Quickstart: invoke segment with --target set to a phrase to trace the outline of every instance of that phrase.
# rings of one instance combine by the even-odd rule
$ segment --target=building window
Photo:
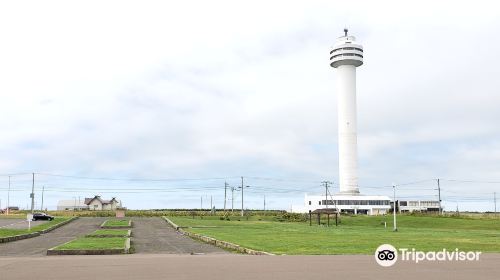
[[[319,205],[321,205],[321,201],[319,201]]]
[[[310,200],[308,204],[311,205],[311,201]]]

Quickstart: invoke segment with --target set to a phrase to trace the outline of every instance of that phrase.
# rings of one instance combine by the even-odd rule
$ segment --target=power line
[[[57,177],[70,178],[78,179],[93,180],[97,180],[120,181],[149,181],[153,182],[174,181],[192,181],[215,180],[223,180],[233,178],[239,178],[237,177],[222,177],[200,178],[169,178],[157,179],[135,178],[124,178],[102,177],[91,177],[83,176],[63,175],[59,174],[41,173],[34,173],[38,175]]]
[[[474,183],[491,184],[500,184],[500,181],[489,181],[471,180],[465,180],[447,179],[440,179],[442,180],[452,182],[469,183]]]
[[[0,174],[0,177],[10,177],[17,176],[30,175],[33,173],[11,173],[9,174]]]
[[[285,179],[281,178],[263,177],[258,177],[246,176],[245,178],[253,179],[258,180],[276,181],[289,182],[298,182],[317,183],[321,183],[321,181],[306,180],[304,179]]]

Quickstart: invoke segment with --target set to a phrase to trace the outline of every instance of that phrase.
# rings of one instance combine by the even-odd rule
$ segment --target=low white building
[[[305,213],[318,209],[327,208],[336,208],[342,213],[377,215],[387,214],[391,208],[391,199],[387,196],[357,195],[336,195],[325,197],[325,195],[307,195],[306,193],[304,201],[304,208],[300,209]]]
[[[409,212],[439,212],[439,210],[440,206],[439,201],[421,200],[401,200],[396,202],[398,202],[398,210],[400,213]]]
[[[88,210],[88,205],[84,203],[84,200],[79,201],[78,199],[73,199],[69,200],[59,200],[57,204],[57,210],[63,211],[70,210]]]

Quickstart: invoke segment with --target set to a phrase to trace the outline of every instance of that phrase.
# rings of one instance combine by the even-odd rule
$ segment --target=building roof
[[[328,195],[328,200],[331,200],[333,196],[334,201],[335,200],[392,200],[391,198],[387,196],[373,195],[342,195],[336,194],[332,196],[329,196]],[[306,193],[306,198],[321,199],[325,199],[325,195],[307,195]]]
[[[118,203],[120,202],[114,197],[113,196],[111,200],[104,200],[98,195],[97,195],[92,198],[85,198],[85,204],[88,205],[94,200],[99,200],[103,205],[106,204],[110,204],[114,201]]]

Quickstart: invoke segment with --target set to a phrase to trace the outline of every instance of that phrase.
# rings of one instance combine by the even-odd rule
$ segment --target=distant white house
[[[117,207],[122,207],[122,205],[120,200],[118,200],[114,197],[113,196],[111,200],[104,200],[99,196],[97,195],[92,198],[85,198],[84,204],[88,205],[88,210],[116,210]]]
[[[82,200],[72,199],[74,200],[60,200],[57,205],[57,210],[63,210],[61,211],[68,210],[116,210],[116,208],[122,207],[122,203],[114,197],[110,200],[103,200],[100,196],[96,195],[96,196]]]

